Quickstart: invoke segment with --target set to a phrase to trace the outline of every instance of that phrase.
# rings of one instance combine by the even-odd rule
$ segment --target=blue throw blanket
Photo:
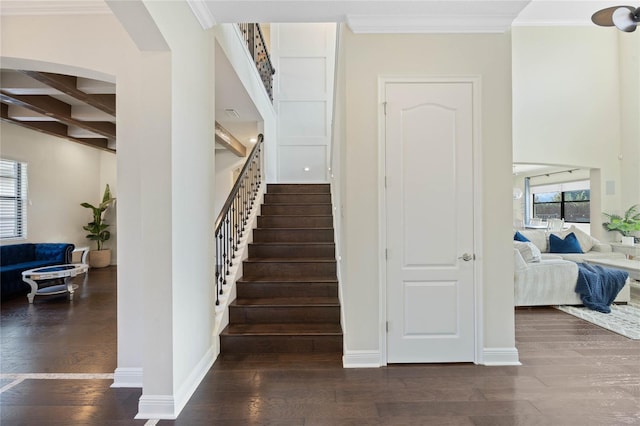
[[[584,305],[590,309],[605,313],[611,313],[610,305],[624,286],[628,276],[627,271],[583,263],[577,263],[578,267],[578,277],[575,291],[579,294]]]

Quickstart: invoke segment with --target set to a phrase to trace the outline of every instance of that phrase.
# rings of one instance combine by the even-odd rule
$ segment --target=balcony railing
[[[250,54],[253,59],[269,98],[273,101],[273,76],[275,73],[265,41],[259,24],[255,23],[239,23],[239,27],[242,33]]]

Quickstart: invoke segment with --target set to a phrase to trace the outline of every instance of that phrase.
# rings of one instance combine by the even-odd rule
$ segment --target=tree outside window
[[[590,223],[590,189],[582,189],[584,190],[560,191],[533,193],[533,216],[541,219],[563,218],[565,222],[582,223]]]

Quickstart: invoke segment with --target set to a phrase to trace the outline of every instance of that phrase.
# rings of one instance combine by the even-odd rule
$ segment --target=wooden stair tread
[[[310,228],[290,227],[286,228],[280,227],[257,227],[256,230],[261,230],[284,231],[304,231],[306,232],[318,230],[325,230],[325,231],[329,230],[333,231],[335,229],[332,227],[318,227]]]
[[[312,283],[323,282],[336,282],[339,280],[334,276],[325,276],[317,277],[299,276],[289,277],[285,276],[263,275],[250,275],[248,276],[243,276],[238,282],[285,282],[291,283],[292,282],[297,282],[303,285],[308,282],[314,282]]]
[[[299,246],[311,246],[315,245],[328,246],[335,246],[335,242],[326,242],[320,241],[316,242],[310,241],[312,242],[304,241],[293,241],[289,242],[252,242],[251,245],[258,246],[280,246],[284,245]]]
[[[264,202],[263,205],[268,205],[289,206],[324,206],[331,205],[331,203],[330,202],[322,203],[314,202],[316,203],[300,203],[302,202],[294,203],[272,202]],[[321,215],[324,216],[328,216],[328,214],[324,214],[326,215]]]
[[[331,214],[302,214],[298,215],[284,214],[270,214],[269,217],[277,217],[298,218],[331,218],[334,216]],[[282,203],[278,203],[276,204],[280,204]]]
[[[306,191],[308,192],[267,192],[268,194],[273,195],[330,195],[330,193],[328,192],[310,192]]]
[[[322,335],[327,336],[342,336],[342,331],[339,323],[291,323],[255,324],[230,324],[223,330],[222,335],[237,336],[237,335],[250,336],[318,336]]]
[[[336,297],[269,297],[265,298],[238,298],[231,304],[235,306],[250,307],[256,306],[259,307],[288,307],[311,306],[315,307],[320,306],[339,306],[339,299]]]
[[[260,277],[255,277],[251,276],[247,277],[243,276],[236,282],[253,282],[294,283],[300,283],[302,286],[306,283],[337,283],[337,278],[334,276],[326,276],[312,277],[308,276],[296,277],[285,277],[287,276],[280,277],[276,276]]]
[[[297,258],[285,258],[270,257],[266,258],[249,258],[243,261],[249,263],[307,263],[325,263],[336,262],[335,258],[329,257],[319,257]]]
[[[322,193],[330,193],[330,183],[270,183],[267,186],[267,192],[274,193],[297,193],[295,192],[282,192],[288,190],[296,190],[303,189],[307,191],[307,192],[312,189],[326,191]]]

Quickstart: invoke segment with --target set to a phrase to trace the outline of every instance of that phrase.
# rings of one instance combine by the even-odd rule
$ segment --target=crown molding
[[[595,27],[591,20],[591,16],[598,10],[618,4],[623,4],[624,2],[617,3],[610,0],[533,0],[521,11],[513,22],[512,26],[517,27],[527,27],[525,26],[538,27],[544,26],[553,27],[567,27],[586,26]]]
[[[589,21],[590,22],[579,20],[557,20],[549,19],[543,20],[537,19],[529,20],[519,19],[514,21],[512,25],[514,27],[592,27],[596,28],[593,23]]]
[[[423,15],[419,16],[398,15],[396,16],[348,15],[346,21],[351,31],[357,34],[390,33],[404,34],[413,33],[504,33],[511,25],[513,17],[509,16],[430,16]]]
[[[16,0],[4,0],[0,2],[0,15],[5,16],[17,16],[24,15],[28,16],[39,15],[85,15],[110,14],[111,11],[104,1],[48,1],[26,0],[14,1]]]
[[[203,29],[206,30],[213,27],[216,23],[216,20],[211,11],[204,0],[187,0],[187,2]]]

